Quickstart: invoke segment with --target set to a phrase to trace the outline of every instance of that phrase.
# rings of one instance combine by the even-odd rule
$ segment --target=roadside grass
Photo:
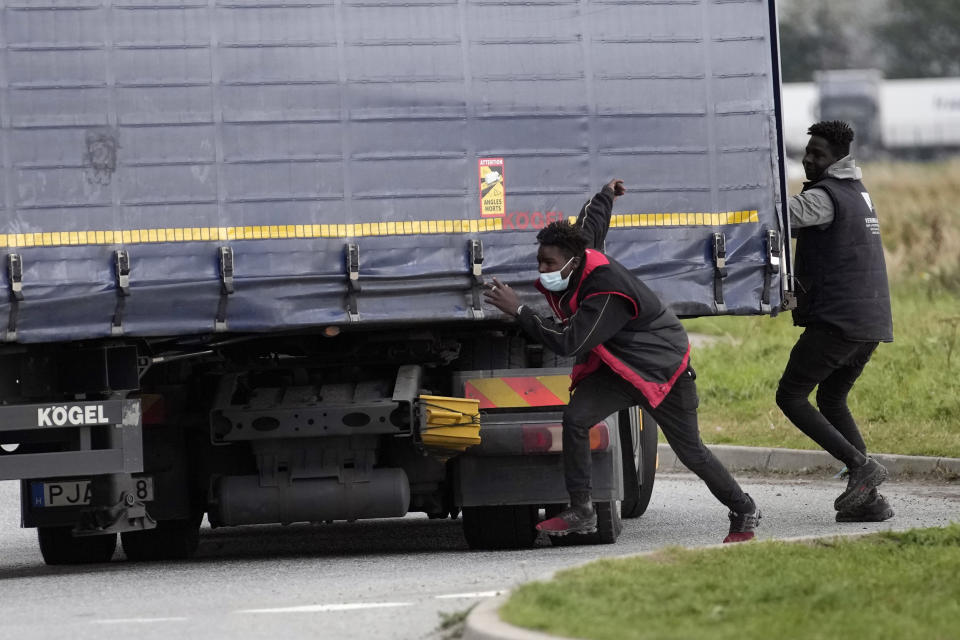
[[[960,457],[960,328],[960,204],[960,160],[936,164],[868,165],[863,171],[881,219],[891,281],[895,342],[880,345],[849,397],[849,404],[871,452]],[[705,442],[742,445],[814,449],[819,448],[784,417],[774,400],[777,383],[801,329],[793,327],[789,312],[776,317],[713,317],[683,321],[689,331],[725,338],[708,347],[695,348],[692,363],[698,374],[701,431]]]
[[[960,607],[960,523],[941,528],[882,533],[856,539],[829,539],[800,543],[770,541],[699,550],[668,548],[647,556],[603,560],[559,573],[551,581],[526,584],[514,591],[500,612],[502,619],[514,625],[587,640],[672,639],[696,640],[700,639],[783,638],[814,640],[853,637],[878,639],[925,638],[957,638]]]
[[[848,403],[870,451],[901,454],[960,457],[960,299],[951,294],[931,295],[921,287],[897,286],[893,298],[895,343],[880,345],[849,396]],[[692,356],[701,401],[699,413],[703,441],[712,443],[809,449],[819,448],[787,420],[774,402],[777,383],[801,329],[793,326],[789,313],[771,319],[766,317],[728,317],[702,318],[684,322],[689,331],[725,337],[714,345],[695,349]]]
[[[960,291],[960,193],[960,157],[948,162],[930,163],[882,163],[865,165],[863,170],[865,183],[877,208],[881,224],[889,274],[894,281],[911,280],[919,278],[939,284],[957,295]]]

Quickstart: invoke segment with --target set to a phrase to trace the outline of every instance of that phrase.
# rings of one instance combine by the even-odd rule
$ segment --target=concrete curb
[[[716,457],[730,470],[767,472],[772,473],[794,473],[837,472],[844,466],[825,451],[785,449],[723,445],[707,445]],[[960,479],[960,458],[933,457],[870,453],[872,457],[885,466],[893,479],[899,476],[934,476],[950,480]],[[687,471],[667,444],[658,444],[659,471]]]
[[[471,611],[466,620],[462,637],[463,640],[576,640],[576,639],[518,627],[503,621],[499,616],[499,610],[509,597],[509,591],[498,596],[482,602]],[[876,532],[857,532],[846,534],[838,534],[822,536],[805,536],[781,539],[777,542],[795,542],[800,543],[818,540],[867,537]],[[715,544],[697,548],[697,550],[734,548],[738,545]],[[648,556],[660,552],[655,550],[643,553],[625,556],[618,556],[618,558],[627,558]],[[597,559],[592,559],[573,567],[589,564]],[[543,579],[549,580],[552,575]]]
[[[499,615],[499,610],[509,597],[509,592],[484,601],[477,605],[470,613],[467,618],[462,637],[463,640],[573,640],[562,637],[518,627],[502,621]]]

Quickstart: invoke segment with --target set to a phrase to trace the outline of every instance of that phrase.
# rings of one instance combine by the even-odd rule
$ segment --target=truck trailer
[[[526,340],[512,320],[482,303],[482,286],[493,275],[517,288],[525,303],[538,308],[535,233],[549,222],[575,217],[586,198],[612,177],[624,178],[629,190],[614,212],[605,250],[651,286],[679,316],[775,315],[790,299],[776,22],[774,0],[422,0],[400,3],[346,0],[0,0],[0,288],[0,318],[0,479],[21,481],[22,526],[37,528],[40,551],[47,564],[107,562],[120,542],[129,560],[178,559],[195,553],[204,516],[212,527],[388,518],[419,512],[434,518],[460,517],[470,548],[501,549],[533,546],[537,520],[563,506],[560,415],[568,396],[570,362]],[[625,517],[637,517],[647,508],[656,468],[656,425],[634,409],[610,416],[590,432],[599,531],[569,542],[613,543]]]

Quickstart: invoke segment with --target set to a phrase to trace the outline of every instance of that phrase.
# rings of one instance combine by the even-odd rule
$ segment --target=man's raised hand
[[[625,194],[626,190],[622,179],[613,179],[605,186],[613,191],[615,197],[621,196]]]

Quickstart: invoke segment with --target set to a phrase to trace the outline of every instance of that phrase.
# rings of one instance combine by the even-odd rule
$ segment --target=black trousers
[[[866,365],[877,346],[878,342],[855,342],[846,339],[827,327],[817,325],[806,328],[794,346],[777,390],[776,399],[778,405],[790,421],[831,455],[846,464],[848,468],[862,465],[865,461],[866,447],[855,421],[847,405],[847,396]],[[816,409],[807,399],[816,386]]]
[[[638,405],[654,418],[680,461],[702,479],[715,497],[732,511],[751,513],[755,505],[729,473],[704,444],[700,437],[697,418],[698,398],[693,370],[689,369],[681,375],[670,392],[655,409],[638,390],[604,365],[578,384],[563,415],[563,448],[565,477],[568,492],[589,492],[591,488],[591,454],[589,446],[589,429],[610,415],[620,410]]]

